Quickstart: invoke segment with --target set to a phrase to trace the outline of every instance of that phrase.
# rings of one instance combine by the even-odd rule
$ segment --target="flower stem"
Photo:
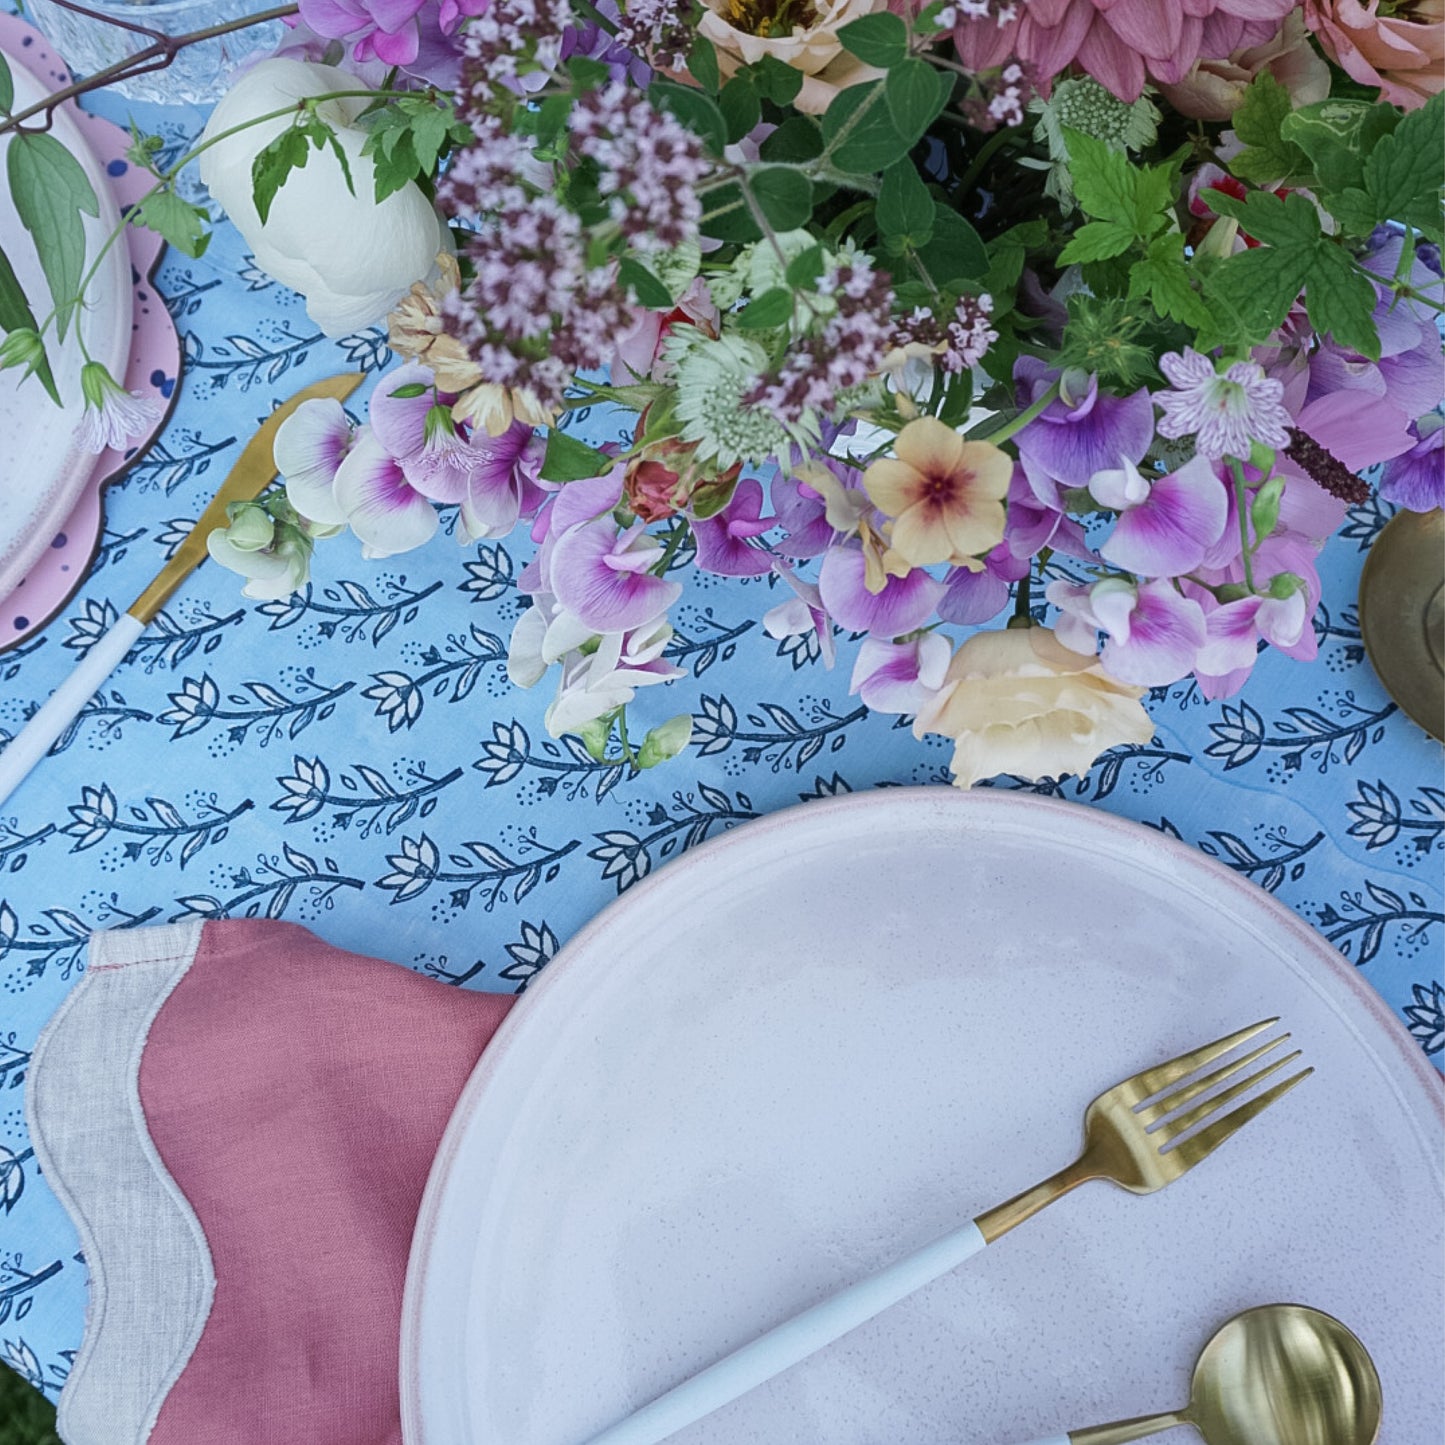
[[[664,577],[668,571],[690,529],[685,520],[679,519],[669,535],[663,552],[658,561],[651,570],[655,576]]]
[[[295,3],[283,5],[174,37],[165,36],[142,27],[120,23],[120,28],[146,35],[158,35],[155,43],[46,97],[28,108],[0,122],[0,136],[12,130],[25,130],[24,121],[43,113],[47,121],[39,130],[48,130],[54,111],[67,100],[125,78],[169,65],[180,50],[197,43],[297,13],[298,7]],[[79,13],[95,16],[95,12],[73,5],[65,5]]]
[[[617,26],[589,0],[570,0],[571,8],[575,11],[591,19],[603,30],[608,34],[614,36],[618,34]]]
[[[1232,456],[1230,460],[1234,481],[1234,489],[1241,542],[1245,584],[1252,595],[1256,592],[1252,569],[1252,548],[1249,533],[1248,519],[1249,513],[1248,494],[1241,462]]]
[[[1035,419],[1059,396],[1061,383],[1057,380],[1038,399],[1011,421],[981,440],[996,446],[1009,439]]]
[[[1001,147],[1020,135],[1021,127],[1011,127],[998,130],[982,146],[955,188],[955,194],[961,196],[966,195],[993,156]]]

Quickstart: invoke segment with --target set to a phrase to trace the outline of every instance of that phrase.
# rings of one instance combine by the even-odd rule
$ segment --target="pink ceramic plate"
[[[120,255],[129,264],[130,336],[117,355],[127,389],[154,396],[162,411],[152,431],[127,451],[77,455],[43,514],[33,517],[0,570],[0,652],[38,631],[64,606],[83,580],[100,540],[103,524],[100,490],[124,472],[160,433],[176,398],[180,350],[174,323],[150,280],[164,246],[154,232],[131,227]],[[72,105],[63,108],[65,122],[103,171],[105,186],[119,208],[133,202],[149,187],[150,179],[124,159],[130,141],[121,129]],[[23,66],[46,93],[67,84],[70,77],[40,34],[13,15],[0,15],[0,45],[16,70]]]
[[[574,1445],[771,1324],[1031,1184],[1074,1157],[1086,1102],[1127,1074],[1263,1017],[1280,1014],[1318,1072],[1204,1165],[1154,1197],[1092,1184],[821,1354],[674,1438],[695,1445],[941,1445],[1020,1439],[1179,1404],[1197,1348],[1229,1314],[1268,1300],[1306,1302],[1346,1320],[1372,1351],[1385,1387],[1384,1445],[1437,1440],[1444,1399],[1440,1081],[1374,992],[1307,926],[1251,883],[1158,833],[1082,807],[999,793],[899,789],[810,804],[748,825],[688,854],[630,891],[569,944],[503,1026],[468,1083],[433,1167],[413,1247],[402,1333],[404,1432],[409,1445]]]

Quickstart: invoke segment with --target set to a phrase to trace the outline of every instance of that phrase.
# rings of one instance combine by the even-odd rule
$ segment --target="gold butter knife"
[[[247,443],[228,476],[176,552],[116,623],[90,648],[67,679],[0,753],[0,805],[18,786],[114,670],[177,588],[207,556],[208,534],[228,525],[228,508],[235,503],[256,499],[277,475],[272,450],[280,425],[307,400],[327,398],[344,401],[365,378],[361,373],[334,376],[304,388],[276,408]]]

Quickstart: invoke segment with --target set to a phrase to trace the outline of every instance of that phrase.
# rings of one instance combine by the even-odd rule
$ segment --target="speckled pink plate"
[[[1000,793],[925,788],[814,802],[742,827],[668,865],[614,903],[550,964],[485,1052],[456,1110],[431,1173],[414,1242],[402,1331],[403,1430],[409,1445],[574,1445],[773,1323],[1040,1179],[1074,1157],[1087,1101],[1127,1073],[1278,1013],[1318,1072],[1194,1172],[1153,1197],[1092,1184],[819,1355],[674,1438],[682,1445],[956,1445],[1027,1438],[1179,1404],[1198,1348],[1225,1317],[1263,1301],[1307,1302],[1348,1322],[1372,1351],[1385,1388],[1384,1445],[1434,1441],[1445,1404],[1441,1085],[1414,1042],[1348,964],[1292,913],[1236,874],[1152,830],[1083,807]]]
[[[163,429],[177,394],[181,350],[173,321],[150,279],[164,248],[156,233],[131,227],[126,236],[132,304],[130,342],[120,352],[126,388],[154,396],[162,412],[151,433],[123,452],[107,451],[98,457],[78,454],[63,487],[55,490],[55,503],[40,512],[12,566],[0,566],[0,653],[38,631],[63,607],[82,582],[99,545],[103,528],[102,489],[140,458]],[[152,181],[124,159],[130,140],[117,126],[84,112],[72,103],[62,108],[67,134],[81,140],[108,182],[115,205],[123,209],[147,190]],[[23,65],[47,93],[68,84],[70,76],[40,33],[14,16],[0,14],[0,45],[15,66]]]

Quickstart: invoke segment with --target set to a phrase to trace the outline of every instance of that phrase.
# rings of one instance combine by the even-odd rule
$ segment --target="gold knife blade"
[[[173,556],[128,609],[128,613],[145,625],[150,622],[177,588],[208,555],[207,538],[211,531],[228,526],[227,508],[235,502],[256,500],[277,475],[272,446],[280,425],[306,401],[323,397],[343,401],[364,381],[364,373],[349,373],[331,377],[306,387],[278,406],[250,439],[225,480]]]

